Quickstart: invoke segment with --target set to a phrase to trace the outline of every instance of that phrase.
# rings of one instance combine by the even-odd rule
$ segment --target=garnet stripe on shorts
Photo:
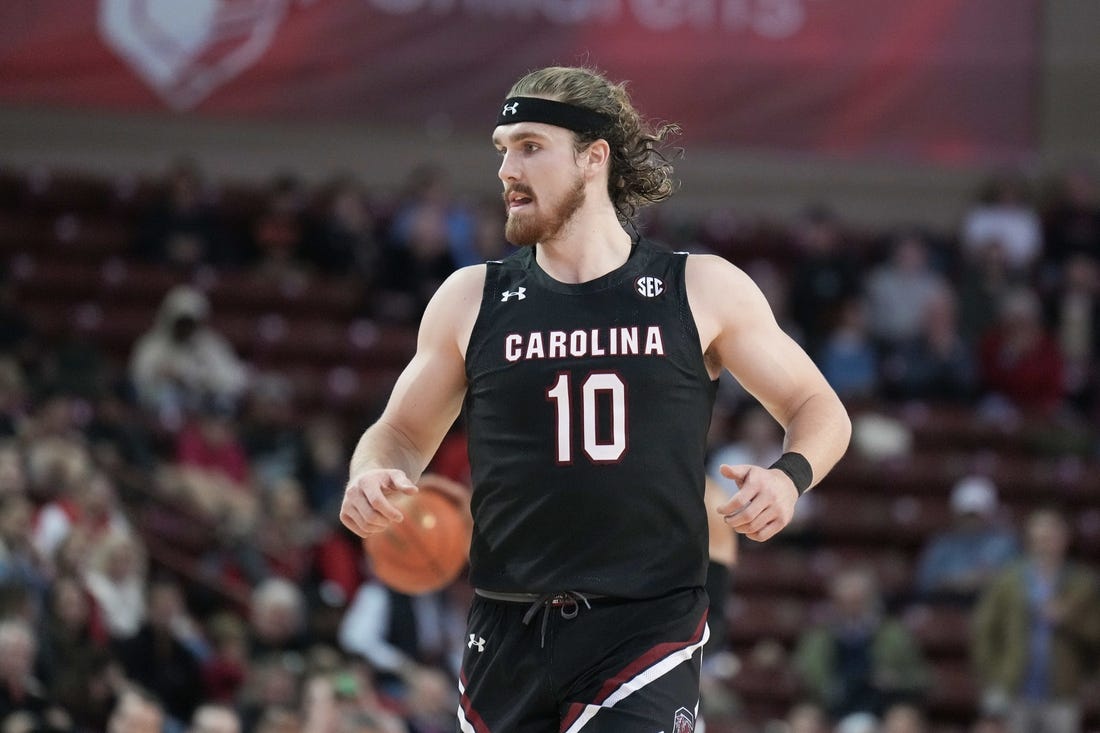
[[[479,714],[473,709],[472,704],[466,693],[466,682],[465,675],[461,674],[459,680],[460,703],[457,713],[459,727],[462,733],[490,733],[489,729]]]
[[[631,694],[640,690],[690,659],[707,641],[710,635],[705,611],[691,639],[684,642],[669,642],[654,646],[606,682],[592,703],[573,703],[559,729],[564,733],[577,733],[602,709],[613,707]]]

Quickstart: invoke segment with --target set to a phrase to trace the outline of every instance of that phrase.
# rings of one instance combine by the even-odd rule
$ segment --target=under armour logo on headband
[[[606,135],[614,125],[614,118],[610,116],[585,107],[544,98],[520,96],[507,98],[498,116],[496,125],[509,125],[524,122],[535,122],[553,125],[584,134]],[[523,104],[523,109],[518,108],[521,100]]]

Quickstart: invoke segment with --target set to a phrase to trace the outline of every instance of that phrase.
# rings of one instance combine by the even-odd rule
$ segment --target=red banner
[[[1039,0],[923,0],[914,3],[873,0],[160,0],[6,0],[0,7],[0,102],[306,119],[339,118],[439,132],[488,129],[511,81],[528,69],[553,63],[590,63],[631,84],[638,106],[651,116],[681,123],[687,140],[720,145],[862,156],[885,155],[948,161],[1003,159],[1034,149]]]

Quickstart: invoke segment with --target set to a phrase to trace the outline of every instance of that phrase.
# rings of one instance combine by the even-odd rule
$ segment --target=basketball
[[[423,484],[415,495],[395,495],[390,499],[404,515],[404,521],[392,524],[384,531],[364,539],[363,543],[375,576],[385,585],[399,592],[412,595],[439,590],[455,580],[466,565],[471,537],[472,526],[468,514],[453,499]]]

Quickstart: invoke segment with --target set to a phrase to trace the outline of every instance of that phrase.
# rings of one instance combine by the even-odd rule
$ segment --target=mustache
[[[509,196],[515,193],[521,194],[534,200],[535,196],[533,190],[527,185],[521,183],[517,183],[510,186],[503,192],[502,197],[503,201],[507,206]]]

